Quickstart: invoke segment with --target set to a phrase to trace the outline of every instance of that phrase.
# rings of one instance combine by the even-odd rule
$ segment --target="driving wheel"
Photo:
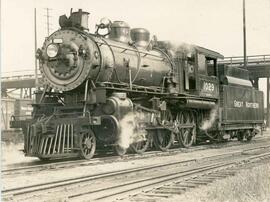
[[[124,148],[121,146],[117,144],[118,145],[116,145],[113,147],[114,151],[118,156],[122,156],[126,154],[127,150],[128,149]]]
[[[175,125],[178,131],[176,135],[177,137],[178,143],[179,141],[180,146],[187,148],[191,146],[195,140],[196,134],[195,118],[192,112],[188,111],[182,111],[177,113],[175,121]]]
[[[174,136],[173,132],[167,129],[158,129],[154,135],[153,140],[154,140],[154,144],[156,148],[162,151],[167,151],[172,145],[174,141]],[[168,127],[172,125],[173,118],[170,110],[168,108],[166,111],[162,111],[161,114],[161,125],[165,126],[164,127],[168,126]]]

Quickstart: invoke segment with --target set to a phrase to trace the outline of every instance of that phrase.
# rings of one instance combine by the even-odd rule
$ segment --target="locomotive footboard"
[[[24,139],[24,151],[26,156],[35,156],[41,159],[61,158],[72,157],[86,156],[95,151],[96,143],[94,134],[91,130],[88,117],[79,117],[75,118],[63,118],[65,119],[57,118],[40,120],[36,122],[27,124]]]

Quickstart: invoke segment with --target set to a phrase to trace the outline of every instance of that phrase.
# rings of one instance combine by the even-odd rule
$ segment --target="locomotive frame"
[[[71,12],[70,18],[61,15],[59,20],[61,28],[46,39],[42,48],[37,53],[44,79],[44,87],[43,91],[36,92],[37,103],[33,104],[34,110],[31,119],[21,121],[14,117],[10,124],[14,127],[22,127],[24,132],[24,151],[27,156],[35,156],[43,159],[60,158],[78,156],[91,159],[95,153],[96,149],[102,150],[113,147],[118,155],[126,154],[128,147],[123,147],[119,142],[124,135],[125,127],[121,122],[127,115],[131,116],[131,126],[138,139],[128,145],[131,150],[138,153],[143,153],[153,144],[162,151],[166,151],[173,145],[177,144],[181,147],[189,147],[201,141],[222,141],[226,135],[232,138],[251,140],[258,132],[257,128],[263,125],[263,94],[252,87],[247,70],[234,67],[218,66],[217,60],[223,58],[222,54],[197,46],[191,46],[183,45],[176,48],[169,42],[153,40],[149,40],[150,33],[145,29],[133,29],[130,34],[129,26],[125,23],[118,21],[98,24],[96,34],[87,33],[87,24],[88,12]],[[108,35],[99,35],[99,29],[108,29]],[[244,116],[235,115],[234,110],[238,113],[244,112]],[[243,96],[237,96],[243,92]]]

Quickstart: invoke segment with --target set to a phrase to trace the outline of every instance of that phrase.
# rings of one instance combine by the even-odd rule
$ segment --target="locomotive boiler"
[[[127,23],[120,21],[116,21],[110,24],[110,31],[108,38],[100,37],[96,35],[85,33],[84,30],[87,30],[87,23],[88,13],[80,11],[72,13],[69,20],[60,16],[60,23],[61,29],[55,32],[46,39],[41,50],[39,50],[40,70],[44,78],[44,83],[54,89],[61,91],[70,91],[82,85],[86,80],[90,80],[94,82],[104,82],[137,84],[148,86],[160,86],[164,75],[170,72],[171,67],[170,60],[166,54],[160,50],[148,47],[150,40],[150,33],[145,29],[131,29]],[[69,27],[69,22],[73,22],[73,27]],[[101,26],[105,26],[103,23]]]
[[[34,110],[31,119],[20,121],[15,118],[12,122],[14,126],[20,124],[24,132],[24,151],[27,156],[34,156],[44,159],[80,156],[90,160],[97,151],[113,148],[117,154],[122,155],[129,149],[140,154],[153,146],[165,152],[173,145],[188,147],[199,142],[208,140],[215,141],[222,140],[227,134],[231,138],[236,137],[240,140],[250,140],[257,132],[256,128],[261,127],[263,123],[262,113],[262,93],[251,86],[248,76],[247,70],[227,67],[218,67],[217,60],[223,58],[222,54],[197,46],[184,44],[176,46],[167,41],[158,41],[156,37],[150,38],[150,32],[143,28],[130,28],[126,22],[103,19],[97,24],[95,33],[89,33],[88,28],[88,13],[81,10],[77,12],[71,12],[69,18],[65,15],[59,17],[60,29],[46,38],[42,48],[37,50],[37,56],[43,80],[43,90],[36,93],[36,102],[33,106]],[[243,122],[242,118],[233,114],[234,102],[249,103],[237,109],[242,110],[247,108],[246,113],[250,118]],[[243,93],[246,95],[238,98],[237,93]],[[237,97],[229,99],[231,94]]]

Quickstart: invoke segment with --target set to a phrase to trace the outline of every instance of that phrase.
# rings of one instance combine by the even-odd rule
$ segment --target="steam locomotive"
[[[33,105],[34,110],[31,119],[21,121],[15,116],[11,122],[12,127],[22,127],[24,134],[24,151],[26,156],[34,156],[42,159],[61,158],[78,156],[88,159],[93,157],[97,149],[101,150],[111,148],[119,155],[123,155],[129,150],[139,153],[145,152],[149,147],[154,146],[164,152],[173,146],[188,147],[203,141],[218,141],[235,138],[241,141],[245,140],[249,141],[257,134],[263,123],[263,93],[254,88],[249,79],[249,73],[246,69],[217,64],[217,60],[224,58],[221,54],[202,47],[184,44],[175,45],[167,41],[160,41],[154,36],[151,40],[149,30],[142,28],[131,29],[127,23],[122,21],[114,21],[104,18],[97,24],[95,33],[88,33],[88,13],[80,9],[76,12],[71,12],[69,18],[65,15],[59,17],[59,23],[61,28],[46,38],[42,47],[37,53],[41,73],[43,77],[43,90],[36,92],[36,101]]]

